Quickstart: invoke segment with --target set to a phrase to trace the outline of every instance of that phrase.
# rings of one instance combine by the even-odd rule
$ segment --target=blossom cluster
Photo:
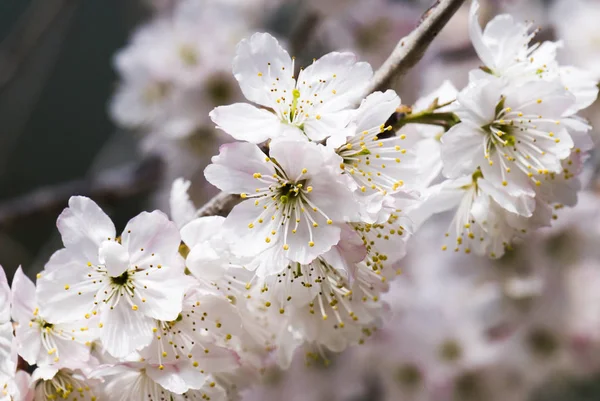
[[[579,172],[592,145],[588,123],[576,115],[597,98],[597,81],[586,71],[557,63],[558,42],[532,43],[531,26],[502,14],[480,29],[477,0],[472,2],[469,34],[483,66],[469,74],[469,84],[459,92],[449,81],[410,107],[403,104],[394,90],[365,94],[374,73],[370,65],[348,52],[330,52],[302,69],[270,33],[256,33],[238,43],[233,60],[233,75],[247,101],[213,108],[208,117],[217,128],[237,141],[223,145],[204,172],[207,181],[239,201],[227,217],[201,216],[187,194],[191,182],[177,179],[170,192],[170,216],[160,211],[139,213],[119,232],[107,214],[91,199],[74,195],[56,223],[65,247],[54,253],[34,283],[19,268],[10,287],[3,271],[0,280],[0,395],[1,401],[72,399],[97,400],[233,400],[272,364],[287,368],[299,348],[322,357],[365,342],[379,328],[389,309],[382,297],[398,279],[410,236],[433,214],[457,209],[443,248],[500,258],[516,239],[551,223],[557,209],[576,204]],[[224,60],[203,60],[200,51],[211,45],[215,54],[233,38],[229,32],[196,32],[222,16],[218,5],[193,10],[183,1],[172,16],[138,32],[131,48],[117,56],[116,63],[128,80],[117,92],[112,111],[123,124],[165,132],[174,137],[188,134],[199,125],[193,99],[210,93],[201,88],[216,81],[207,71],[221,71]],[[212,40],[199,42],[196,35],[210,36]],[[36,368],[30,376],[22,365]],[[235,20],[226,29],[236,29]]]
[[[554,210],[574,205],[579,184],[577,177],[593,144],[587,132],[592,128],[576,113],[592,104],[598,95],[597,80],[588,72],[572,66],[561,66],[557,60],[558,42],[531,43],[535,36],[530,23],[519,22],[509,15],[498,15],[482,30],[479,21],[479,3],[474,1],[470,11],[469,32],[474,47],[483,65],[469,74],[469,85],[458,93],[451,109],[461,120],[440,138],[441,170],[443,181],[427,189],[420,220],[433,213],[457,208],[456,216],[446,234],[447,242],[442,249],[486,254],[493,258],[500,257],[516,238],[522,237],[530,231],[550,224],[555,215]]]

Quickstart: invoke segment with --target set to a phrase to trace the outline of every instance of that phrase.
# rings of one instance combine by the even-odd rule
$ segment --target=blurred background
[[[230,71],[237,41],[259,30],[274,33],[302,66],[332,50],[350,50],[377,68],[404,35],[410,32],[434,0],[1,0],[0,5],[0,262],[10,276],[20,264],[32,277],[61,245],[54,221],[72,194],[88,195],[100,204],[120,228],[141,210],[169,210],[168,197],[172,181],[179,176],[192,180],[191,197],[199,207],[216,192],[201,175],[220,144],[231,139],[214,130],[207,113],[215,106],[234,102],[243,98]],[[428,223],[414,239],[403,273],[388,296],[391,317],[369,342],[338,355],[311,352],[297,356],[290,372],[266,371],[265,382],[246,394],[246,400],[377,400],[514,400],[557,401],[600,400],[600,203],[597,178],[598,158],[593,153],[583,174],[585,186],[576,209],[559,211],[555,227],[534,234],[499,261],[440,252],[439,244],[449,221],[443,216]],[[506,11],[541,28],[534,41],[563,40],[561,62],[585,68],[600,77],[600,2],[593,0],[481,0],[485,20]],[[469,71],[479,65],[467,33],[468,0],[427,52],[420,64],[394,85],[406,106],[450,80],[459,90],[466,85]],[[600,110],[596,104],[585,114],[593,124],[600,121]]]

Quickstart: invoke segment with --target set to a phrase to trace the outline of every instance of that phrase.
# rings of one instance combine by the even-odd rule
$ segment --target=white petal
[[[33,314],[36,307],[36,300],[35,285],[23,272],[20,266],[15,273],[12,284],[12,307],[11,314],[14,321],[23,324],[28,324],[29,320],[33,318]]]
[[[481,190],[491,197],[502,207],[508,211],[525,217],[531,217],[535,208],[535,200],[533,196],[527,196],[523,195],[515,197],[508,192],[491,184],[487,179],[479,179],[477,183]]]
[[[235,206],[231,212],[227,217],[223,226],[225,232],[224,236],[236,239],[233,252],[240,256],[256,256],[273,245],[277,242],[273,237],[270,243],[265,242],[265,238],[272,237],[271,230],[270,219],[261,224],[255,223],[263,211],[263,207],[260,205],[256,206],[253,200],[246,200]],[[250,222],[255,224],[251,229],[249,226]]]
[[[347,126],[351,119],[352,115],[352,110],[343,110],[333,113],[321,114],[318,119],[316,118],[309,118],[304,121],[304,132],[309,139],[313,141],[320,141],[325,139],[330,136],[337,134]]]
[[[155,319],[166,321],[171,321],[175,320],[182,309],[183,298],[186,290],[192,282],[190,277],[187,277],[183,272],[176,268],[164,267],[159,268],[155,267],[135,276],[135,281],[137,293],[138,307],[137,313],[142,313]]]
[[[190,198],[188,192],[191,182],[182,178],[174,179],[170,193],[169,202],[170,214],[172,219],[180,229],[196,217],[196,208]]]
[[[210,112],[211,119],[216,124],[217,128],[221,129],[234,138],[239,140],[257,144],[283,135],[286,126],[277,115],[269,111],[244,103],[237,103],[230,105],[217,107]]]
[[[192,367],[187,362],[172,366],[165,366],[162,370],[156,367],[148,367],[146,370],[146,374],[153,380],[167,390],[177,394],[182,394],[191,389],[200,389],[207,381],[207,376]]]
[[[237,194],[242,193],[254,193],[255,189],[266,185],[254,178],[255,173],[270,176],[275,172],[272,164],[266,161],[267,156],[262,152],[258,146],[248,143],[233,143],[221,146],[219,155],[212,157],[212,164],[205,169],[205,177],[212,184],[225,192]]]
[[[269,155],[277,161],[292,182],[303,175],[307,176],[320,174],[325,158],[322,149],[316,143],[305,141],[298,141],[284,139],[271,142]],[[336,167],[342,162],[341,158],[332,155],[332,163],[335,163]],[[306,168],[308,173],[301,172]]]
[[[2,266],[0,266],[0,325],[10,321],[10,317],[11,313],[10,309],[11,305],[11,293],[5,272]]]
[[[29,321],[24,321],[18,325],[15,332],[16,336],[17,349],[19,354],[28,364],[33,365],[38,364],[38,356],[42,347],[41,338],[42,335],[37,327],[35,328],[29,328]]]
[[[170,265],[175,265],[179,263],[179,249],[181,238],[177,226],[163,213],[159,211],[154,211],[150,213],[144,212],[129,221],[123,232],[122,239],[123,247],[127,250],[129,257],[130,265],[145,268],[162,264]]]
[[[311,65],[301,71],[298,78],[297,88],[300,92],[299,102],[304,99],[313,101],[316,99],[324,102],[315,107],[315,112],[322,114],[339,111],[351,107],[359,101],[373,74],[372,68],[368,63],[356,61],[356,56],[351,53],[333,52],[325,55]]]
[[[251,101],[264,106],[275,108],[275,100],[286,88],[290,93],[295,85],[293,77],[292,61],[288,53],[282,48],[274,37],[267,33],[256,33],[249,39],[242,40],[238,45],[233,63],[233,72],[245,97]],[[278,88],[278,92],[270,92],[273,88]]]
[[[99,252],[100,263],[104,265],[108,273],[112,277],[120,277],[125,271],[129,269],[129,255],[126,249],[122,245],[115,241],[104,241],[101,246]]]
[[[68,266],[48,272],[43,272],[37,282],[36,292],[41,316],[46,320],[55,323],[60,323],[79,320],[92,311],[94,307],[94,297],[99,289],[103,284],[98,282],[94,283],[88,279],[88,266],[81,266],[75,269]]]
[[[356,123],[356,131],[359,135],[363,131],[378,127],[385,123],[400,105],[400,99],[394,90],[388,90],[385,92],[374,92],[365,98],[356,112],[356,115],[352,118]]]
[[[587,108],[595,102],[598,96],[598,81],[595,74],[582,69],[570,66],[560,67],[560,77],[567,90],[575,96],[576,102],[571,108],[566,111],[564,115],[569,116],[576,113],[578,111]]]
[[[63,242],[66,247],[82,254],[92,263],[97,264],[98,260],[98,249],[103,241],[109,239],[114,239],[116,234],[114,225],[110,219],[95,202],[88,198],[80,196],[74,196],[69,199],[69,207],[62,212],[57,221],[57,226],[61,234]]]
[[[117,358],[123,358],[135,351],[141,349],[149,344],[153,338],[153,334],[154,320],[137,311],[133,311],[127,302],[119,302],[113,309],[104,311],[101,316],[103,327],[101,331],[101,341],[106,351],[111,355]]]
[[[477,162],[484,153],[484,147],[485,133],[477,126],[470,122],[463,122],[451,128],[442,138],[441,154],[443,163],[443,174],[447,177],[452,178],[456,178],[464,174],[473,173],[478,166]]]
[[[491,53],[490,50],[484,42],[483,38],[483,34],[479,20],[479,12],[480,6],[478,0],[473,0],[470,10],[469,21],[469,35],[472,43],[479,57],[483,62],[486,65],[492,68],[495,67],[494,58]]]
[[[226,218],[219,216],[211,216],[209,217],[203,217],[195,219],[184,226],[181,230],[181,236],[184,243],[191,249],[198,244],[208,241],[218,235]]]

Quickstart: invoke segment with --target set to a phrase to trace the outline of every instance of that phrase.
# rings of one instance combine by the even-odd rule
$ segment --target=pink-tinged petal
[[[38,380],[51,380],[58,373],[59,369],[57,366],[44,366],[36,368],[32,375],[32,379],[34,382]]]
[[[34,401],[34,392],[31,388],[31,382],[32,384],[31,376],[26,372],[22,370],[18,370],[15,375],[15,382],[19,396],[19,401]]]
[[[283,169],[290,181],[306,178],[312,175],[320,174],[324,163],[325,158],[322,150],[319,145],[306,141],[298,141],[286,139],[272,141],[270,145],[270,155]],[[339,156],[333,155],[331,159],[337,168],[342,161]],[[303,169],[307,169],[307,173],[303,173]]]
[[[120,302],[112,309],[105,309],[101,316],[101,321],[103,326],[100,332],[100,338],[105,349],[112,356],[118,358],[123,358],[135,351],[142,349],[152,341],[153,335],[154,320],[146,316],[139,311],[133,311],[128,302]]]
[[[34,283],[24,274],[20,265],[15,273],[12,284],[12,305],[11,314],[14,321],[23,324],[28,324],[33,317],[36,306],[36,291]]]
[[[128,251],[130,265],[145,269],[158,265],[179,264],[179,247],[181,240],[178,227],[163,213],[159,211],[154,211],[150,213],[143,212],[129,221],[123,232],[122,239],[122,245]]]
[[[295,86],[294,75],[291,58],[274,37],[267,33],[256,33],[249,39],[242,40],[238,45],[233,63],[233,72],[245,97],[251,101],[264,106],[276,108],[275,99],[283,94],[283,88],[291,92]],[[278,89],[278,92],[271,92],[272,89]]]
[[[169,200],[169,206],[171,217],[178,227],[181,228],[196,217],[196,207],[190,199],[188,192],[191,182],[182,178],[174,180],[171,188]]]
[[[285,128],[285,125],[278,116],[271,112],[245,103],[238,103],[225,106],[220,106],[212,110],[209,115],[218,128],[224,131],[235,139],[257,144],[273,138],[281,136]]]
[[[74,196],[69,199],[69,207],[62,212],[57,221],[57,226],[62,237],[63,243],[66,247],[80,253],[91,262],[96,264],[98,260],[98,250],[102,242],[108,239],[114,240],[116,233],[114,225],[110,219],[95,202],[88,198],[80,196]]]
[[[183,298],[186,290],[192,285],[193,279],[187,276],[177,268],[167,267],[155,267],[146,271],[135,273],[136,296],[135,300],[138,312],[156,319],[166,321],[171,321],[175,320],[182,309]]]
[[[442,138],[442,142],[441,153],[444,166],[443,173],[447,178],[456,178],[464,174],[469,174],[475,171],[482,156],[485,152],[484,144],[486,134],[477,126],[470,122],[466,121],[452,127]]]
[[[317,99],[320,103],[315,105],[314,112],[322,114],[336,112],[353,106],[359,102],[367,85],[373,74],[371,66],[364,62],[357,62],[355,54],[333,52],[325,55],[300,72],[297,87],[300,92],[299,103],[306,99],[313,102]]]
[[[37,327],[33,328],[29,327],[29,322],[24,321],[18,325],[15,331],[16,337],[17,350],[19,354],[28,364],[33,365],[38,364],[38,356],[42,347],[41,339],[42,335]]]
[[[87,265],[90,261],[78,252],[65,248],[64,248],[57,251],[50,257],[49,261],[45,264],[44,269],[45,272],[50,272],[59,269],[69,267],[70,269],[74,269],[87,268]]]
[[[264,210],[262,204],[255,205],[254,200],[247,200],[235,206],[231,212],[227,217],[223,226],[225,238],[236,238],[232,251],[240,256],[255,256],[272,246],[278,237],[271,235],[272,226],[270,217],[265,219],[263,223],[258,223],[257,221],[260,215]],[[265,240],[268,236],[272,239],[268,242]],[[280,235],[278,231],[276,235]]]
[[[116,241],[104,241],[101,246],[99,252],[100,263],[105,266],[108,273],[111,277],[120,277],[125,271],[129,269],[129,255],[124,247]]]
[[[341,235],[340,242],[329,252],[322,257],[335,267],[348,265],[346,264],[358,263],[364,260],[367,255],[367,250],[361,236],[353,229],[348,225],[341,226]],[[337,262],[333,263],[335,259]]]
[[[50,272],[42,272],[40,277],[37,282],[36,293],[41,316],[46,320],[57,324],[72,321],[77,321],[83,318],[93,310],[94,306],[95,296],[99,289],[102,288],[103,284],[89,278],[88,274],[91,268],[84,268],[72,269],[67,266],[61,269],[57,269]]]
[[[311,202],[323,213],[334,222],[340,223],[354,221],[357,219],[360,209],[356,202],[352,201],[352,193],[348,187],[341,182],[339,177],[334,174],[322,174],[311,177],[310,183],[313,187],[310,197]]]
[[[220,216],[212,216],[208,217],[203,217],[195,219],[184,226],[181,230],[181,236],[184,243],[191,249],[197,245],[210,240],[216,237],[222,228],[225,218]]]
[[[10,290],[5,272],[2,266],[0,266],[0,324],[2,324],[10,321],[10,317],[11,297],[11,290]]]
[[[213,345],[205,347],[197,345],[192,352],[195,356],[195,361],[199,363],[198,369],[208,370],[212,372],[224,372],[231,371],[238,367],[239,367],[239,357],[234,351],[216,346]]]
[[[328,251],[340,241],[341,229],[334,225],[329,225],[323,217],[314,213],[313,216],[319,225],[318,227],[312,227],[312,224],[304,217],[298,226],[296,233],[289,232],[287,236],[287,242],[290,248],[284,254],[289,260],[303,264],[308,264],[321,255]],[[315,244],[311,246],[308,244]]]
[[[273,165],[267,161],[267,155],[262,152],[258,146],[248,143],[234,143],[221,146],[219,155],[212,157],[212,164],[205,169],[205,176],[208,181],[215,186],[225,192],[237,194],[244,193],[254,193],[257,188],[267,186],[256,178],[255,174],[270,176],[275,172]]]
[[[309,139],[313,141],[320,141],[338,133],[339,131],[344,129],[351,120],[352,114],[352,110],[342,110],[334,113],[330,113],[319,115],[319,118],[308,118],[304,123],[304,132]]]
[[[167,390],[177,394],[182,394],[192,389],[201,389],[207,382],[207,376],[203,374],[197,369],[193,368],[189,362],[185,361],[175,365],[170,365],[164,366],[162,370],[157,367],[148,367],[146,370],[146,374],[153,380]]]

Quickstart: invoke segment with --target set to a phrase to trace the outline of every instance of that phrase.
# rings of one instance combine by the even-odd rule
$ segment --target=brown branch
[[[155,188],[158,184],[164,169],[164,162],[158,156],[151,156],[138,163],[106,171],[92,178],[73,181],[38,189],[32,192],[10,200],[0,204],[0,229],[7,227],[26,218],[30,218],[45,214],[55,213],[65,207],[69,198],[74,195],[83,195],[104,203],[110,203],[131,197]]]
[[[198,214],[199,217],[212,216],[216,215],[223,216],[227,216],[232,209],[241,201],[240,195],[228,194],[221,192],[208,201],[204,206],[199,209]]]
[[[399,42],[396,47],[388,58],[376,72],[373,77],[369,86],[365,92],[365,96],[375,91],[388,89],[393,79],[403,75],[410,69],[420,61],[428,47],[442,29],[463,4],[464,0],[437,0],[437,2],[423,15],[417,28]]]

